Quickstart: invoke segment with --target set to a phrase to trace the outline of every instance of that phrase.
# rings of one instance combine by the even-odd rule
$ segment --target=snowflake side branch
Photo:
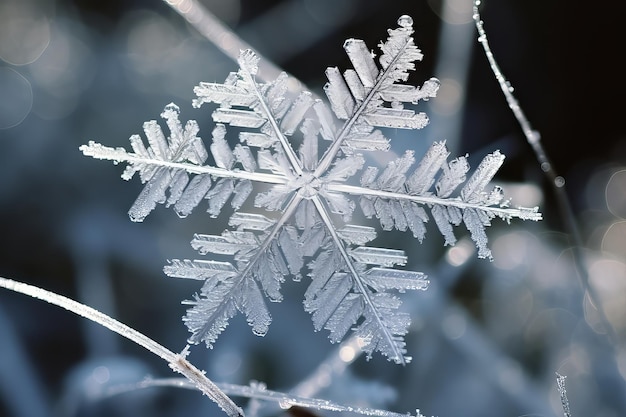
[[[263,269],[259,265],[265,255],[272,250],[272,245],[287,222],[293,215],[302,199],[301,193],[295,193],[284,212],[258,244],[250,258],[246,260],[243,269],[239,271],[229,263],[218,263],[212,262],[212,266],[218,266],[210,278],[202,275],[201,279],[207,279],[202,291],[202,296],[195,296],[194,300],[185,303],[193,306],[187,313],[184,320],[192,334],[187,341],[194,344],[204,341],[208,346],[212,346],[220,334],[228,325],[229,320],[235,315],[237,310],[245,314],[254,333],[261,336],[265,334],[269,326],[271,319],[262,300],[263,296],[256,285],[260,284],[264,291],[266,297],[273,301],[280,301],[281,297],[279,292],[281,277],[274,274],[268,276],[257,272]],[[193,266],[206,261],[182,261],[174,260],[171,265],[165,267],[166,274],[172,277],[199,279]],[[229,276],[220,287],[216,288],[220,273],[224,273]],[[268,289],[268,279],[273,281],[272,289]],[[216,253],[221,253],[214,247],[208,251]],[[191,268],[186,268],[185,263],[192,263]],[[244,299],[241,299],[241,294],[245,294]],[[202,249],[198,250],[203,253]]]
[[[124,163],[142,165],[149,165],[185,171],[192,174],[209,174],[213,176],[221,178],[244,179],[271,184],[286,184],[290,181],[287,177],[279,175],[259,172],[251,172],[234,169],[230,170],[206,165],[197,165],[189,163],[182,163],[143,157],[134,153],[130,153],[121,147],[115,148],[105,146],[93,141],[89,141],[88,145],[83,145],[79,147],[85,156],[89,156],[96,159],[107,160],[112,160],[115,164]]]
[[[359,274],[354,267],[353,262],[336,230],[334,225],[323,203],[319,197],[315,196],[312,200],[323,222],[327,228],[340,254],[344,261],[353,280],[365,302],[366,307],[371,309],[380,330],[391,347],[393,354],[389,359],[399,364],[405,365],[406,361],[403,353],[398,347],[395,339],[388,328],[385,324],[379,312],[370,296],[365,284]]]
[[[281,228],[291,219],[303,197],[302,198],[303,190],[293,195],[292,199],[288,204],[281,216],[273,226],[271,230],[261,243],[258,250],[254,256],[250,261],[241,275],[245,276],[253,270],[261,255],[267,250],[278,234]]]
[[[374,189],[340,183],[331,183],[326,183],[326,187],[329,191],[342,192],[354,195],[365,196],[372,196],[390,200],[411,201],[420,204],[446,206],[456,207],[462,209],[472,209],[493,214],[505,219],[516,218],[527,220],[537,221],[542,220],[542,216],[537,207],[531,208],[527,208],[521,207],[517,208],[495,207],[487,206],[479,204],[466,202],[458,198],[440,198],[433,195],[429,196],[420,196]]]
[[[380,85],[386,73],[383,73],[375,86],[363,101],[349,120],[343,125],[331,147],[329,147],[321,159],[314,173],[315,176],[319,176],[326,172],[339,152],[343,143],[350,133],[352,127],[368,106],[371,100],[377,95],[378,91],[377,89]]]
[[[280,128],[278,123],[266,101],[264,95],[259,91],[258,86],[254,78],[253,73],[256,73],[256,67],[259,59],[250,49],[242,52],[238,62],[246,78],[246,80],[252,88],[270,124],[291,164],[292,168],[298,175],[302,174],[302,167],[299,159]],[[246,64],[247,60],[257,61],[253,63],[254,71],[252,71]]]
[[[396,71],[395,63],[401,58],[404,51],[413,44],[413,37],[407,36],[406,40],[386,68],[379,75],[374,86],[370,90],[367,95],[359,105],[354,112],[344,124],[336,136],[336,138],[331,147],[329,147],[321,159],[314,173],[315,176],[319,176],[326,172],[339,152],[344,142],[349,135],[353,126],[359,121],[360,117],[368,108],[373,100],[377,98],[380,93],[381,88],[384,84],[389,82],[389,76]]]

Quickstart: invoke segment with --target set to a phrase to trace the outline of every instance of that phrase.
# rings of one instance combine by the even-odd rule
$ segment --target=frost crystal
[[[281,286],[288,275],[299,282],[303,274],[310,278],[303,306],[311,314],[315,330],[327,329],[332,342],[340,342],[351,329],[356,334],[369,358],[375,350],[397,363],[408,363],[404,340],[411,318],[399,309],[401,302],[396,293],[426,289],[429,283],[424,274],[399,268],[407,263],[404,251],[367,245],[376,238],[376,229],[349,223],[356,207],[367,217],[377,217],[383,230],[409,230],[420,241],[424,240],[428,218],[433,218],[448,246],[456,242],[452,227],[464,223],[477,247],[479,256],[490,258],[485,229],[496,216],[507,221],[514,217],[533,220],[541,219],[537,209],[508,208],[501,188],[485,189],[505,158],[498,150],[486,157],[467,180],[469,166],[465,157],[449,160],[445,142],[435,142],[417,164],[412,150],[382,168],[365,165],[364,152],[390,150],[390,141],[380,128],[421,130],[429,121],[425,113],[412,111],[412,106],[435,96],[440,83],[432,77],[419,87],[406,84],[408,73],[423,56],[412,40],[412,18],[403,15],[380,46],[378,65],[363,40],[349,39],[343,45],[353,67],[342,72],[336,67],[326,69],[328,81],[324,87],[330,106],[305,91],[294,97],[287,97],[285,73],[267,84],[255,80],[259,59],[251,50],[241,52],[238,71],[230,74],[223,83],[201,83],[195,89],[195,108],[211,102],[218,105],[212,116],[215,123],[209,151],[197,135],[198,127],[194,120],[181,125],[178,106],[170,103],[162,114],[170,132],[167,138],[155,120],[143,124],[148,146],[137,134],[130,137],[132,152],[91,142],[80,148],[85,155],[129,164],[121,177],[128,180],[137,172],[145,187],[128,213],[133,221],[141,221],[159,204],[171,205],[181,218],[203,204],[211,217],[218,217],[228,202],[232,209],[228,228],[219,235],[196,234],[190,245],[202,255],[215,254],[219,259],[171,260],[164,269],[167,276],[203,280],[201,292],[185,303],[191,306],[183,320],[191,332],[190,343],[205,342],[210,348],[237,312],[244,313],[255,335],[265,335],[272,320],[266,303],[282,301]],[[240,211],[248,203],[265,210],[262,214]],[[227,133],[238,134],[240,142],[233,147],[227,139]],[[255,192],[257,183],[265,189]]]

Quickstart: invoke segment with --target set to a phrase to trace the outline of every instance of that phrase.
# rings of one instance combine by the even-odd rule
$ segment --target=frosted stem
[[[566,376],[561,375],[558,373],[556,373],[557,379],[557,386],[560,396],[561,402],[563,409],[564,413],[564,417],[571,417],[571,411],[570,413],[569,403],[566,390],[565,383]]]
[[[529,121],[518,102],[513,93],[514,90],[511,84],[505,77],[497,63],[489,44],[486,32],[484,29],[478,8],[482,0],[475,0],[473,7],[473,17],[478,33],[478,39],[484,51],[492,71],[500,87],[511,110],[521,127],[527,141],[533,150],[542,170],[556,189],[558,194],[565,194],[557,190],[564,188],[564,179],[556,174],[541,142],[541,137],[539,132],[533,129]],[[568,208],[571,215],[571,211],[568,204]]]
[[[418,410],[415,416],[408,414],[402,414],[384,410],[360,407],[355,407],[337,404],[326,400],[311,398],[307,398],[277,391],[267,390],[263,383],[255,383],[248,386],[223,383],[216,384],[225,392],[233,396],[239,396],[248,398],[274,402],[287,409],[293,406],[338,412],[349,412],[368,416],[385,417],[424,417]],[[153,387],[169,387],[191,389],[195,387],[187,380],[176,378],[168,378],[166,379],[149,379],[136,384],[113,387],[109,391],[108,395],[115,395],[127,392],[136,389],[143,389]]]
[[[527,140],[533,150],[542,170],[545,174],[554,190],[566,228],[573,241],[574,261],[582,287],[589,295],[592,302],[596,307],[601,321],[613,346],[618,346],[618,338],[604,311],[596,290],[590,285],[588,271],[584,261],[584,255],[582,251],[583,243],[577,222],[565,190],[565,179],[556,173],[541,143],[541,135],[533,129],[530,123],[513,94],[513,89],[510,83],[504,76],[496,62],[488,42],[486,33],[478,10],[481,0],[475,0],[473,7],[473,16],[479,36],[478,40],[482,45],[491,68],[512,111],[518,121]]]
[[[185,376],[191,384],[214,401],[225,412],[232,417],[243,417],[243,411],[221,390],[197,368],[185,359],[186,350],[181,354],[176,354],[145,335],[101,312],[67,297],[27,284],[9,279],[0,277],[0,287],[30,296],[63,308],[99,324],[143,347],[168,362],[171,369]]]
[[[480,0],[475,0],[473,7],[473,16],[479,36],[478,40],[483,48],[491,68],[497,80],[509,106],[521,126],[522,130],[528,141],[535,151],[540,162],[547,161],[547,156],[540,142],[540,137],[537,132],[533,130],[528,119],[527,119],[517,100],[512,93],[513,89],[510,83],[505,77],[501,71],[497,63],[490,47],[488,41],[478,9],[481,2]]]

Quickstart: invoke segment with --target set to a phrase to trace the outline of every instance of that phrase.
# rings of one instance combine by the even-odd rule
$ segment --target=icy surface
[[[316,330],[328,330],[331,342],[339,342],[350,332],[357,334],[368,357],[377,351],[396,363],[409,362],[404,340],[411,318],[400,310],[401,301],[397,293],[428,288],[426,275],[401,268],[409,261],[402,250],[376,247],[376,229],[351,223],[355,209],[379,220],[382,230],[410,231],[420,242],[426,237],[426,224],[432,217],[447,244],[455,244],[454,226],[464,224],[478,248],[479,257],[490,257],[485,229],[495,217],[539,220],[537,209],[508,208],[501,187],[487,188],[505,158],[499,151],[487,155],[467,180],[470,169],[465,156],[450,160],[444,142],[436,142],[418,159],[412,150],[381,167],[367,165],[365,152],[387,152],[392,146],[386,131],[394,135],[397,129],[418,130],[427,125],[428,117],[418,109],[420,102],[435,97],[440,83],[432,77],[419,86],[407,85],[408,74],[423,57],[413,40],[412,18],[403,15],[381,44],[378,58],[362,40],[348,39],[343,46],[353,67],[343,71],[335,67],[327,68],[326,102],[305,91],[288,97],[286,74],[266,84],[256,80],[259,59],[251,50],[241,51],[239,70],[228,75],[224,83],[200,83],[195,89],[194,107],[211,106],[214,124],[208,153],[194,121],[181,124],[178,107],[170,103],[162,113],[169,137],[155,120],[144,123],[145,142],[138,134],[130,138],[132,152],[91,142],[81,147],[84,155],[128,164],[122,176],[127,181],[137,172],[144,187],[129,213],[133,221],[141,221],[160,204],[171,206],[183,218],[200,206],[212,217],[229,215],[229,227],[220,234],[196,234],[190,244],[204,259],[171,260],[164,269],[168,276],[204,281],[201,292],[185,303],[191,306],[183,320],[191,332],[189,342],[212,346],[235,314],[243,313],[255,334],[264,335],[272,322],[267,303],[282,301],[281,287],[287,277],[307,281],[304,304]]]

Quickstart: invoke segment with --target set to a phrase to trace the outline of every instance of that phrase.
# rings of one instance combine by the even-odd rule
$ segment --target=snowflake
[[[225,255],[229,261],[211,259],[171,260],[164,270],[168,276],[204,280],[200,294],[196,294],[183,320],[191,332],[189,343],[213,345],[234,315],[242,311],[255,334],[264,336],[272,320],[265,301],[281,302],[281,286],[288,275],[300,282],[303,269],[310,280],[304,298],[304,309],[311,314],[315,330],[328,329],[331,342],[340,342],[351,329],[358,337],[369,358],[375,350],[397,363],[409,362],[404,340],[411,319],[407,313],[398,310],[401,302],[395,293],[428,288],[425,274],[397,268],[408,261],[402,250],[367,246],[377,235],[376,228],[349,223],[357,205],[366,217],[377,217],[383,230],[409,230],[421,242],[426,232],[425,224],[431,216],[449,246],[456,242],[452,227],[464,223],[477,246],[479,257],[490,257],[485,229],[493,218],[540,220],[537,208],[509,208],[500,187],[484,191],[505,158],[499,151],[486,156],[468,180],[469,164],[464,156],[450,161],[444,142],[435,142],[417,164],[411,150],[381,169],[365,164],[364,152],[389,151],[390,141],[379,128],[421,130],[428,122],[427,115],[406,108],[435,96],[440,83],[433,77],[417,87],[405,84],[409,72],[423,55],[413,42],[412,18],[403,15],[380,48],[379,66],[363,40],[348,39],[343,46],[354,68],[341,73],[337,67],[326,69],[328,81],[324,87],[330,106],[306,90],[295,97],[288,97],[286,73],[266,84],[255,80],[259,58],[250,50],[242,51],[238,60],[239,70],[230,74],[223,83],[201,83],[195,89],[195,108],[211,102],[220,105],[211,115],[215,123],[210,147],[213,163],[206,163],[209,156],[194,120],[181,125],[178,106],[170,103],[162,114],[170,133],[168,138],[155,120],[144,123],[147,146],[138,134],[130,137],[132,152],[91,142],[80,148],[85,155],[128,164],[122,178],[129,180],[136,172],[145,186],[129,212],[132,221],[141,221],[160,203],[171,206],[182,218],[207,199],[209,215],[216,218],[229,200],[233,210],[228,229],[218,235],[195,234],[190,245],[201,254]],[[240,211],[256,187],[261,183],[266,189],[255,193],[254,206],[265,209],[264,214]],[[241,143],[231,147],[226,138],[228,131],[237,132]]]

